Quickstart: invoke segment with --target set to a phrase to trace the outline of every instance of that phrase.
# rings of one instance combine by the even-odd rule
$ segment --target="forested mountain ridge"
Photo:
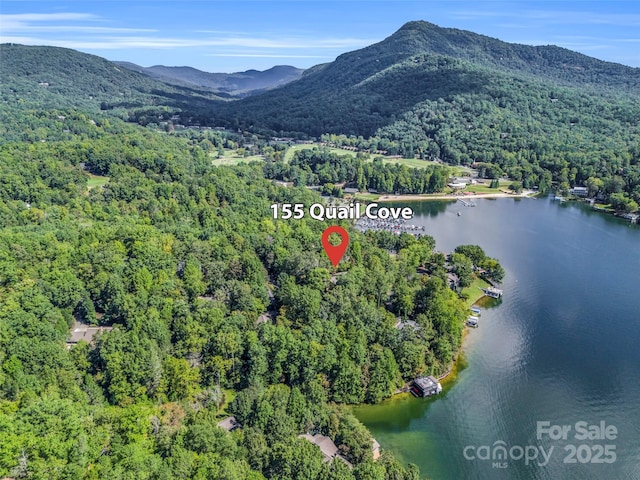
[[[210,73],[190,67],[172,67],[161,65],[157,65],[149,67],[143,67],[127,62],[113,61],[118,65],[144,74],[167,83],[208,88],[220,92],[236,96],[243,96],[250,95],[284,85],[299,78],[305,70],[287,65],[279,65],[263,71],[253,70],[231,73]]]
[[[80,108],[84,111],[119,108],[128,109],[164,105],[178,110],[188,104],[192,107],[200,105],[203,101],[218,100],[222,98],[207,90],[174,86],[152,79],[147,76],[116,65],[100,57],[64,48],[44,46],[29,46],[14,44],[1,44],[0,49],[0,81],[2,85],[2,99],[10,104],[20,103],[23,107],[30,106],[41,108],[62,108],[69,107]]]
[[[588,185],[589,194],[621,211],[636,211],[640,200],[640,78],[640,69],[601,61],[556,46],[539,47],[511,44],[470,32],[441,28],[426,22],[411,22],[382,42],[338,57],[336,61],[310,70],[299,80],[274,91],[218,107],[209,114],[215,122],[241,128],[265,129],[302,135],[334,134],[322,138],[332,144],[354,147],[364,150],[381,150],[411,158],[436,159],[451,164],[476,164],[483,174],[492,178],[507,175],[527,188],[537,187],[543,192],[553,188],[565,193],[574,185]]]
[[[577,92],[587,91],[593,93],[595,101],[601,102],[600,96],[640,95],[640,69],[602,61],[558,47],[550,46],[538,47],[506,43],[496,39],[461,30],[443,28],[421,21],[408,23],[388,38],[376,44],[341,55],[333,62],[308,71],[301,79],[274,91],[217,108],[211,115],[234,125],[264,127],[277,131],[303,132],[308,134],[337,133],[371,136],[379,128],[393,122],[400,115],[424,100],[448,99],[456,94],[481,92],[488,81],[494,77],[527,82],[532,93],[540,83],[573,89]]]

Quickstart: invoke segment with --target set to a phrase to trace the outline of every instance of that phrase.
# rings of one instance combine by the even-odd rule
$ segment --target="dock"
[[[481,290],[488,296],[492,298],[497,299],[501,298],[503,294],[503,290],[495,288],[496,287],[489,287]]]
[[[465,207],[474,207],[476,206],[475,202],[471,201],[468,201],[461,198],[458,198],[458,201],[462,203]]]
[[[388,231],[398,235],[402,233],[407,233],[415,236],[419,238],[425,233],[425,227],[420,225],[410,224],[405,219],[372,219],[362,217],[355,222],[355,226],[356,230],[363,232],[370,230],[375,231]]]
[[[438,394],[442,391],[442,387],[438,380],[431,376],[422,376],[414,379],[410,392],[417,397],[425,397]]]

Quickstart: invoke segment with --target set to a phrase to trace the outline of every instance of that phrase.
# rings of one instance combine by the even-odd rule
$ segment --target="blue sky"
[[[229,72],[254,68],[262,70],[275,65],[289,64],[305,68],[332,60],[341,53],[357,49],[384,39],[410,20],[426,20],[442,26],[469,30],[511,42],[539,45],[554,44],[602,59],[640,67],[640,0],[612,1],[563,1],[515,0],[501,1],[432,0],[414,1],[384,0],[372,1],[326,0],[321,2],[301,0],[280,1],[154,0],[69,1],[61,0],[44,1],[2,0],[0,4],[0,42],[68,47],[114,60],[130,61],[145,66],[159,64],[192,66],[206,71]]]

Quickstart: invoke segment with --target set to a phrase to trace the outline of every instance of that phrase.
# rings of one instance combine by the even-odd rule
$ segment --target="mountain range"
[[[134,71],[145,74],[153,78],[167,83],[181,86],[200,87],[208,88],[218,92],[235,96],[245,96],[258,93],[284,85],[301,77],[305,70],[287,65],[275,66],[265,71],[251,70],[233,73],[210,73],[186,66],[176,67],[159,65],[148,67],[144,67],[128,62],[116,62],[116,64]]]
[[[471,32],[441,27],[424,21],[408,22],[386,40],[339,56],[335,61],[302,71],[289,67],[275,67],[265,72],[252,71],[229,75],[211,74],[184,67],[153,67],[137,72],[141,67],[113,63],[99,57],[61,48],[1,45],[0,74],[4,107],[65,108],[106,111],[142,125],[164,123],[180,113],[180,123],[205,126],[221,126],[261,134],[310,138],[332,133],[332,143],[457,164],[483,163],[491,166],[491,176],[506,174],[528,187],[583,184],[592,177],[611,181],[606,194],[622,192],[640,201],[640,126],[640,69],[599,60],[560,47],[511,44]],[[279,87],[274,86],[295,76],[300,77]],[[255,93],[240,99],[231,95]],[[258,94],[254,88],[272,88]]]
[[[424,100],[450,100],[454,95],[464,94],[500,96],[501,92],[490,91],[495,82],[519,84],[533,96],[540,86],[574,89],[574,93],[588,93],[600,97],[604,94],[640,95],[640,69],[602,61],[557,46],[534,46],[514,44],[466,31],[439,27],[423,20],[408,23],[382,42],[340,56],[333,62],[311,69],[299,80],[272,91],[225,106],[211,114],[221,120],[230,120],[241,126],[260,125],[276,131],[298,131],[316,135],[327,132],[371,136],[379,129],[394,122],[399,116]]]

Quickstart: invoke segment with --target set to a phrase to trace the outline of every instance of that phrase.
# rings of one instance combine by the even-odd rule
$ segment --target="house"
[[[580,197],[587,197],[588,193],[588,188],[586,187],[576,186],[569,190],[571,194]]]
[[[319,434],[309,435],[311,434],[303,434],[298,436],[298,438],[303,438],[306,440],[319,447],[324,457],[324,461],[328,463],[332,462],[334,458],[336,458],[344,462],[349,468],[353,468],[353,465],[338,453],[338,448],[330,437]]]
[[[462,189],[466,188],[467,184],[462,182],[453,182],[448,184],[449,187],[455,189]]]
[[[442,386],[434,377],[430,376],[424,376],[414,379],[410,392],[414,395],[418,397],[425,397],[440,393],[442,390]]]
[[[217,426],[228,432],[230,432],[238,428],[240,428],[243,426],[232,416],[230,416],[217,423]]]
[[[359,189],[358,188],[354,188],[348,187],[349,188],[344,188],[343,191],[346,194],[354,194],[359,193]]]
[[[457,289],[459,285],[459,278],[457,274],[450,272],[447,273],[447,277],[449,284],[450,288],[453,290],[457,290]]]
[[[66,343],[67,348],[70,348],[78,344],[81,340],[91,344],[95,335],[101,332],[112,330],[113,327],[101,326],[92,326],[76,321],[75,320],[69,338]]]
[[[396,320],[395,328],[399,330],[401,330],[408,327],[416,331],[418,331],[421,329],[420,325],[416,322],[412,320],[408,320],[404,321],[398,317]]]

